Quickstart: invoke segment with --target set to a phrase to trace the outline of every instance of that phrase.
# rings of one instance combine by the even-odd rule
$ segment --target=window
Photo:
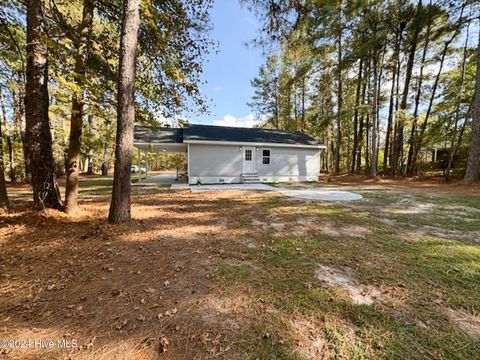
[[[266,165],[270,164],[270,158],[271,154],[270,149],[263,149],[262,154],[262,163]]]
[[[251,161],[252,159],[252,150],[248,149],[246,149],[245,152],[245,160],[247,161]]]

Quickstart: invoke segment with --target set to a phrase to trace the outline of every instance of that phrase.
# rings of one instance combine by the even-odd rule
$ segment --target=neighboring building
[[[303,133],[257,128],[244,128],[202,125],[191,125],[181,128],[169,128],[142,126],[136,125],[135,129],[134,144],[138,149],[153,152],[171,151],[169,152],[186,152],[188,157],[188,183],[193,184],[202,184],[268,182],[305,181],[317,181],[320,173],[320,151],[326,147]]]

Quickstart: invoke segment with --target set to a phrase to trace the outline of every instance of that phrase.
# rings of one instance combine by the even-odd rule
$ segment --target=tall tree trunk
[[[397,76],[399,76],[399,63],[400,45],[402,36],[401,32],[403,32],[403,27],[399,27],[395,36],[395,43],[393,56],[393,60],[392,83],[390,92],[389,107],[387,123],[386,135],[385,142],[383,164],[383,174],[386,175],[388,166],[388,161],[390,157],[391,137],[394,112],[395,96],[395,89],[397,80]]]
[[[30,165],[34,205],[38,210],[47,207],[62,209],[62,203],[55,173],[55,165],[52,150],[52,138],[48,115],[49,103],[47,81],[48,75],[47,52],[47,37],[45,29],[45,0],[28,0],[27,5],[27,69],[25,103],[26,127],[25,139]]]
[[[355,173],[359,173],[361,168],[362,162],[362,148],[364,143],[364,137],[363,139],[365,125],[364,120],[364,112],[362,108],[360,115],[359,125],[358,142],[359,140],[358,147],[358,152],[356,158]],[[368,63],[364,67],[364,72],[362,82],[362,87],[361,104],[365,106],[366,97],[367,83],[366,79],[368,79],[369,73],[369,68]]]
[[[101,168],[101,175],[104,176],[108,176],[108,141],[105,141],[104,144],[103,156],[103,160]]]
[[[474,182],[480,180],[480,33],[479,36],[477,51],[476,77],[475,84],[475,94],[473,108],[473,113],[471,137],[471,141],[466,171],[464,179],[465,182]]]
[[[464,10],[465,2],[462,7],[458,24],[456,29],[450,38],[445,42],[441,57],[439,68],[432,89],[429,103],[423,123],[421,124],[420,131],[418,137],[414,142],[413,147],[413,152],[410,173],[415,173],[417,165],[418,155],[423,143],[424,136],[432,109],[435,98],[438,85],[442,72],[445,59],[449,47],[459,33],[461,28],[463,12]]]
[[[305,128],[305,99],[306,87],[305,76],[306,76],[305,74],[302,78],[302,91],[301,104],[302,108],[301,119],[301,132],[304,132]]]
[[[135,113],[134,93],[136,48],[137,47],[138,31],[140,21],[139,10],[140,0],[124,0],[124,2],[119,59],[119,72],[118,89],[117,112],[117,127],[115,157],[114,177],[111,201],[108,220],[113,223],[122,223],[131,220],[131,167],[133,152],[133,136]]]
[[[396,70],[396,65],[392,75],[392,84],[390,92],[389,106],[386,132],[384,152],[383,165],[383,174],[385,175],[387,172],[389,155],[390,145],[390,141],[392,129],[393,118],[394,98],[395,89],[396,75],[397,77]]]
[[[337,50],[338,54],[337,77],[337,106],[336,129],[336,141],[337,143],[335,161],[335,173],[337,176],[340,172],[340,161],[342,141],[341,121],[342,113],[343,94],[342,83],[342,70],[341,72],[342,63],[342,1],[339,2],[338,16],[337,43],[338,47]]]
[[[392,154],[391,175],[394,176],[400,172],[403,155],[404,122],[406,114],[408,97],[414,62],[418,39],[419,34],[422,26],[420,19],[420,15],[423,7],[422,0],[419,0],[417,7],[415,19],[415,25],[410,46],[408,59],[406,67],[404,86],[400,107],[401,117],[397,122],[396,126],[397,126],[393,145]]]
[[[371,160],[370,177],[375,178],[377,175],[377,155],[378,157],[377,149],[377,145],[378,125],[377,121],[378,117],[378,63],[378,54],[376,49],[374,49],[374,53],[372,58],[373,76],[373,88],[372,111],[372,131],[371,154]]]
[[[450,172],[453,166],[455,158],[462,140],[467,121],[466,117],[463,123],[457,140],[457,134],[458,126],[460,119],[460,112],[462,96],[464,92],[464,85],[467,55],[469,35],[469,30],[470,24],[468,24],[464,43],[461,70],[461,77],[460,88],[458,92],[456,102],[454,131],[453,132],[451,144],[451,149],[448,163],[444,173],[444,179],[447,183],[450,179]]]
[[[11,207],[8,196],[6,187],[5,172],[4,164],[3,145],[2,123],[0,120],[0,209],[3,209],[5,211],[10,211]],[[2,115],[5,116],[5,113]]]
[[[76,84],[81,90],[73,94],[72,103],[69,144],[67,159],[66,191],[65,196],[65,210],[70,215],[75,215],[79,211],[78,200],[78,185],[80,156],[81,140],[83,121],[84,85],[83,85],[86,72],[86,67],[88,59],[94,8],[94,0],[83,0],[83,13],[79,31],[80,35],[77,46],[77,50],[74,75]]]
[[[363,64],[363,58],[361,58],[359,64],[359,70],[357,79],[356,90],[355,100],[354,119],[353,126],[354,134],[352,152],[352,157],[350,167],[350,171],[353,173],[355,170],[356,159],[358,148],[359,141],[358,136],[358,119],[360,100],[362,80]]]
[[[6,137],[9,159],[9,167],[10,181],[12,184],[16,183],[16,178],[14,161],[12,141],[12,137],[10,132],[8,128],[6,111],[4,99],[2,90],[0,87],[0,106],[1,106],[4,129],[6,133]]]
[[[430,37],[431,23],[430,19],[427,28],[425,42],[422,55],[421,63],[418,80],[418,86],[416,95],[415,100],[414,112],[413,117],[413,122],[409,139],[409,146],[407,162],[407,175],[412,177],[413,173],[413,156],[414,152],[415,138],[417,130],[418,116],[418,112],[422,90],[423,82],[423,75]]]

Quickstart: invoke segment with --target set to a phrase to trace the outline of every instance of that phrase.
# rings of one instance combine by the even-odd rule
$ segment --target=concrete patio
[[[320,201],[351,201],[363,199],[362,195],[356,193],[334,189],[315,188],[305,189],[290,189],[263,184],[234,184],[212,185],[199,185],[177,184],[172,184],[171,189],[175,190],[190,189],[192,193],[209,192],[215,192],[232,190],[253,191],[274,191],[280,193],[285,196],[303,200]]]

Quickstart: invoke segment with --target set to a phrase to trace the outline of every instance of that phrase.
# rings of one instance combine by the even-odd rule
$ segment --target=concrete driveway
[[[163,184],[163,185],[167,184],[167,185],[176,183],[176,173],[174,172],[166,172],[158,174],[157,174],[146,178],[141,180],[136,183],[138,185],[154,185]],[[136,178],[137,174],[132,174],[132,178]]]
[[[273,191],[281,193],[285,196],[303,200],[320,201],[348,201],[359,200],[363,198],[362,195],[351,192],[328,188],[291,189],[276,187],[264,184],[234,184],[212,185],[198,185],[178,184],[174,184],[170,187],[177,190],[180,189],[189,189],[193,192],[211,192],[233,190],[256,191]]]

